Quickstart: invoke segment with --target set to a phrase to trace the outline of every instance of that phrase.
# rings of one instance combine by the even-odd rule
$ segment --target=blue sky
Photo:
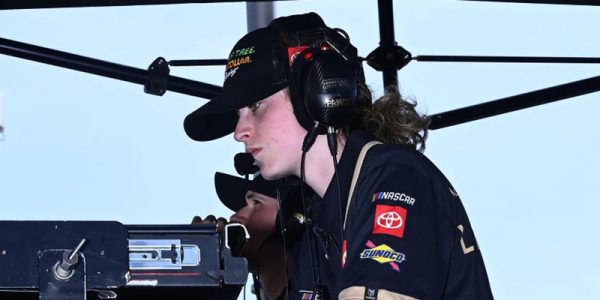
[[[232,213],[220,204],[214,191],[213,176],[216,171],[234,174],[232,155],[244,149],[229,136],[211,143],[197,143],[187,138],[182,128],[183,117],[207,100],[170,92],[161,97],[144,94],[141,86],[11,57],[0,54],[0,89],[5,135],[0,144],[0,220],[116,220],[126,224],[187,224],[195,214],[228,216]],[[460,193],[483,253],[496,299],[597,299],[595,288],[600,281],[599,238],[597,232],[598,201],[600,133],[600,97],[598,93],[430,132],[426,154],[442,169]],[[169,59],[224,58],[238,38],[246,32],[245,3],[158,6],[0,11],[0,37],[79,54],[144,69],[159,55]],[[398,43],[415,55],[600,56],[600,7],[483,3],[444,0],[394,1],[395,33]],[[431,114],[599,75],[598,65],[577,65],[477,64],[412,62],[399,72],[402,93],[418,102],[420,111]],[[276,15],[318,11],[330,26],[344,28],[364,57],[379,44],[376,1],[288,1],[276,4]],[[173,67],[170,74],[221,85],[223,67]],[[366,79],[376,95],[381,95],[381,75],[369,69]]]

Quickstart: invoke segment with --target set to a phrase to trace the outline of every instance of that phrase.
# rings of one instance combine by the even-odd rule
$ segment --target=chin
[[[272,169],[274,168],[270,168],[262,166],[260,168],[260,172],[263,178],[264,178],[267,180],[277,180],[282,178],[286,176],[285,174],[282,174],[282,172],[277,172],[279,171]]]
[[[284,177],[285,176],[278,176],[280,175],[270,173],[261,169],[261,173],[262,177],[266,179],[267,180],[271,181],[280,179]]]

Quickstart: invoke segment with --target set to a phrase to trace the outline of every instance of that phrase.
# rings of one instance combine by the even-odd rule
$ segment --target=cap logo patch
[[[403,237],[405,227],[407,211],[405,208],[398,206],[381,205],[377,205],[374,220],[373,230],[372,233],[375,234],[385,234],[395,236],[399,238]]]
[[[250,58],[250,56],[243,56],[245,57],[235,58],[233,59],[228,61],[226,70],[230,70],[231,69],[239,66],[245,64],[251,63],[252,61]]]
[[[228,78],[233,77],[237,71],[239,67],[236,67],[230,70],[225,71],[225,81]]]
[[[240,49],[234,50],[230,53],[229,58],[229,60],[240,57],[249,55],[255,53],[255,47],[253,46],[249,47],[248,47]]]
[[[230,53],[226,67],[224,75],[224,80],[233,77],[237,71],[239,66],[246,64],[252,63],[251,55],[255,53],[255,46],[234,50]]]

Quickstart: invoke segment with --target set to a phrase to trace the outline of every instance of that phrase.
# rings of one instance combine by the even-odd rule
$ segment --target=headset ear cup
[[[288,79],[290,96],[296,118],[300,125],[309,132],[313,128],[315,120],[310,115],[304,103],[304,96],[305,94],[303,84],[303,74],[307,65],[308,61],[305,56],[309,49],[307,49],[293,55],[291,59],[292,63],[290,66]]]
[[[304,110],[311,120],[329,126],[339,128],[349,123],[357,101],[357,79],[355,69],[343,58],[339,54],[329,51],[324,51],[314,48],[308,48],[301,52],[292,64],[292,75],[294,84]]]

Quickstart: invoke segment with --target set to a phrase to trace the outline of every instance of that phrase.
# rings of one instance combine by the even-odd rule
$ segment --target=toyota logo
[[[380,215],[377,220],[377,224],[382,227],[389,229],[394,229],[399,228],[403,225],[403,221],[401,217],[397,212],[393,211],[389,212],[387,212]]]

